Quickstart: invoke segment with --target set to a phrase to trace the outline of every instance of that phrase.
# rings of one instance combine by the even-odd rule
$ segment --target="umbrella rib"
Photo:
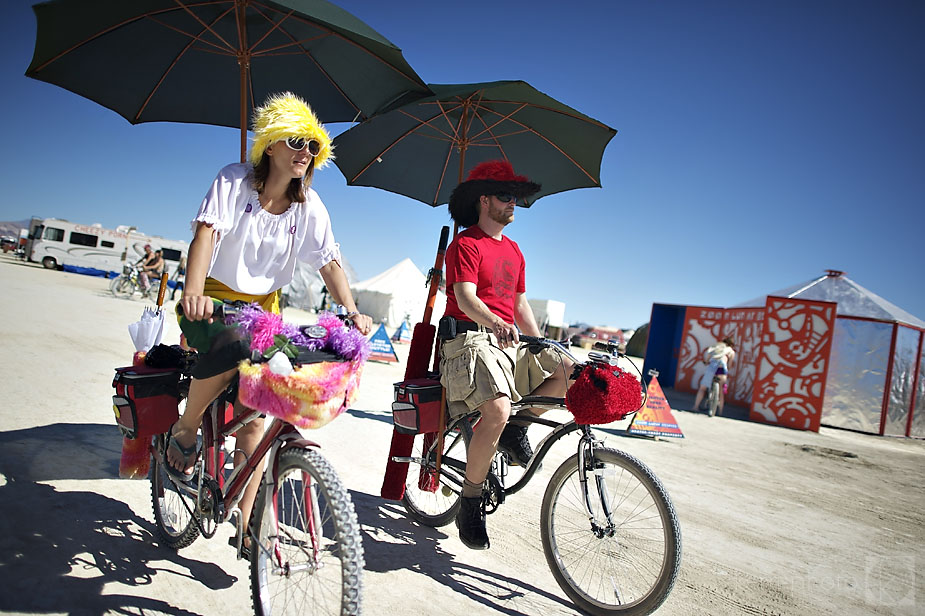
[[[573,113],[565,111],[548,106],[534,103],[526,102],[525,105],[533,108],[551,112],[578,120],[587,123],[593,124],[599,127],[614,130],[608,126],[590,117],[578,112]],[[490,100],[479,100],[480,105],[495,104],[521,104],[523,101],[503,100],[488,99]]]
[[[426,120],[420,120],[402,109],[398,109],[397,111],[421,123],[414,126],[409,130],[403,133],[393,140],[388,146],[384,148],[377,154],[371,157],[369,162],[348,181],[355,182],[379,159],[400,142],[414,133],[423,125],[429,126],[429,122],[433,121],[436,118],[430,118]],[[452,142],[452,137],[445,140]]]
[[[229,50],[235,50],[234,46],[227,42],[223,37],[213,30],[211,26],[207,24],[194,12],[189,7],[189,5],[179,0],[173,0],[176,4],[190,15],[194,20],[198,22],[207,30],[220,41],[226,45]],[[212,23],[216,22],[222,17],[226,16],[234,7],[226,11]],[[197,3],[197,5],[202,4],[216,4],[212,2],[205,3]],[[235,2],[236,5],[237,0]]]
[[[325,30],[335,37],[355,47],[368,52],[363,46],[334,30],[317,22],[305,18],[298,14],[291,15],[292,20],[301,22],[320,29]],[[429,91],[425,83],[415,74],[413,78],[389,62],[375,54],[369,53],[371,57],[383,64],[409,81]],[[262,3],[252,2],[252,6],[256,7],[258,3],[263,7],[273,11],[273,8]],[[393,45],[391,47],[400,53],[401,50]]]
[[[235,50],[227,48],[207,40],[201,38],[201,34],[193,34],[165,22],[152,16],[147,16],[147,19],[156,23],[161,26],[190,38],[190,43],[200,42],[215,49],[203,49],[202,51],[210,53],[218,53],[222,55],[230,55]],[[218,20],[228,14],[225,13],[218,18]]]
[[[599,181],[594,178],[590,173],[569,154],[567,153],[554,142],[543,134],[524,124],[510,115],[503,117],[491,126],[495,126],[499,123],[506,120],[514,123],[521,127],[527,132],[532,133],[542,140],[547,142],[590,179],[595,185],[599,185]],[[526,107],[531,107],[538,108],[550,111],[557,111],[548,107],[537,106],[527,103],[520,107],[514,114]],[[479,107],[497,114],[499,112],[487,107]],[[486,122],[486,131],[491,134],[489,125]],[[585,121],[584,119],[571,116],[576,119]]]
[[[151,18],[155,15],[173,12],[177,10],[176,8],[166,8],[153,11],[132,17],[99,31],[76,43],[47,60],[35,68],[33,72],[38,73],[52,63],[80,47],[102,36],[129,24],[147,18]],[[162,23],[156,20],[157,23]]]
[[[274,23],[274,29],[278,29],[280,33],[289,38],[293,45],[298,46],[302,51],[301,55],[309,59],[332,86],[353,109],[357,117],[364,116],[359,107],[321,65],[308,50],[301,46],[301,44],[290,32],[281,26],[286,20],[291,18],[295,21],[304,21],[323,30],[325,29],[319,24],[305,20],[301,20],[291,12],[284,17],[278,23],[274,22],[262,11],[255,5],[254,10],[270,23]],[[330,29],[326,29],[333,34],[335,34]],[[264,5],[263,8],[269,8]]]
[[[135,117],[135,121],[140,121],[140,117],[169,74],[180,60],[189,50],[195,42],[199,41],[209,43],[200,38],[202,33],[198,35],[193,35],[180,31],[182,33],[190,37],[190,40],[173,60],[169,66],[165,69],[158,80],[136,112]],[[214,24],[229,13],[225,12],[217,17],[212,23]],[[153,21],[169,28],[166,24],[162,24],[158,19]],[[211,28],[203,24],[204,27],[211,31]]]
[[[466,128],[463,124],[467,113],[463,112],[454,131],[455,141],[461,157],[463,157],[468,145],[466,141]],[[434,208],[436,206],[439,196],[446,174],[450,159],[452,155],[453,147],[452,142],[446,155],[440,177],[431,204]],[[444,112],[447,122],[452,126],[448,115]],[[439,106],[443,112],[442,101]],[[462,182],[462,176],[458,179]],[[462,169],[460,169],[460,176],[462,173]]]

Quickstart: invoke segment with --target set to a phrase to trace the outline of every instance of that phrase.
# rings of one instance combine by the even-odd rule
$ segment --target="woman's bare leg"
[[[198,429],[201,424],[204,413],[215,398],[228,386],[238,369],[233,369],[224,373],[204,379],[192,378],[185,411],[173,427],[172,434],[179,445],[185,448],[192,446],[195,442]],[[175,469],[186,473],[190,468],[183,468],[184,462],[181,453],[171,446],[167,451],[168,464]]]

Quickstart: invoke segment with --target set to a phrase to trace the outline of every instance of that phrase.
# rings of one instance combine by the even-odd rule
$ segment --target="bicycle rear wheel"
[[[327,614],[350,615],[359,613],[363,551],[358,522],[349,494],[326,459],[313,449],[290,449],[278,457],[278,482],[275,489],[269,491],[263,483],[250,524],[252,541],[251,578],[254,607],[258,616],[275,616],[279,614]]]
[[[720,395],[720,389],[721,385],[718,381],[714,380],[711,385],[709,396],[709,403],[708,412],[710,417],[713,417],[716,413],[719,405]]]
[[[541,533],[546,560],[558,584],[577,606],[591,614],[600,615],[626,614],[635,616],[649,614],[658,608],[668,596],[679,571],[681,552],[681,535],[677,517],[666,491],[650,469],[633,456],[613,449],[595,448],[593,462],[587,466],[587,494],[582,486],[577,455],[570,457],[556,470],[545,492],[541,512]],[[586,495],[594,517],[590,522],[585,506]]]
[[[459,507],[466,462],[466,448],[471,432],[471,426],[464,420],[459,429],[448,432],[444,438],[442,460],[439,478],[435,475],[436,461],[436,446],[432,446],[436,435],[416,435],[411,457],[422,462],[410,462],[406,481],[402,503],[410,517],[424,525],[436,528],[447,525],[455,519]]]
[[[152,301],[156,301],[160,288],[160,280],[151,279],[148,289],[145,293],[145,295],[148,299]]]
[[[163,544],[173,549],[181,549],[191,544],[201,535],[197,521],[199,516],[194,489],[174,482],[166,470],[165,435],[158,435],[154,437],[153,448],[164,456],[164,464],[159,463],[157,456],[153,457],[149,472],[152,494],[152,503],[157,531]]]

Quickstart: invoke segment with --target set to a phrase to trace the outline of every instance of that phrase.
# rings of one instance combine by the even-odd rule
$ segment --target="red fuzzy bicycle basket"
[[[579,377],[569,389],[566,398],[566,406],[573,415],[577,423],[586,425],[605,424],[622,419],[639,409],[642,403],[642,395],[639,381],[635,376],[617,367],[599,363],[590,363],[583,368]]]

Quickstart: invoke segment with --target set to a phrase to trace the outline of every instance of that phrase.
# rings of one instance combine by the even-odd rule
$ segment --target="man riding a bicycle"
[[[525,261],[516,243],[501,233],[513,221],[516,202],[537,192],[541,187],[523,176],[516,176],[508,161],[489,161],[476,166],[465,181],[455,188],[449,202],[450,215],[464,230],[457,235],[446,251],[447,289],[447,307],[438,332],[441,341],[441,381],[446,390],[449,414],[455,417],[478,409],[481,417],[469,444],[461,504],[456,520],[461,541],[471,549],[486,549],[490,546],[485,523],[484,483],[497,447],[508,454],[512,464],[526,466],[533,454],[525,425],[507,424],[512,404],[527,394],[564,397],[572,365],[547,348],[535,354],[521,347],[514,356],[504,350],[519,344],[518,326],[525,335],[541,335],[525,295]],[[519,413],[538,415],[544,410],[533,408]]]
[[[722,414],[729,364],[735,358],[735,342],[731,337],[727,337],[706,350],[702,359],[707,366],[695,398],[694,409],[698,410],[704,397],[715,377],[720,383],[719,393],[718,414]]]

